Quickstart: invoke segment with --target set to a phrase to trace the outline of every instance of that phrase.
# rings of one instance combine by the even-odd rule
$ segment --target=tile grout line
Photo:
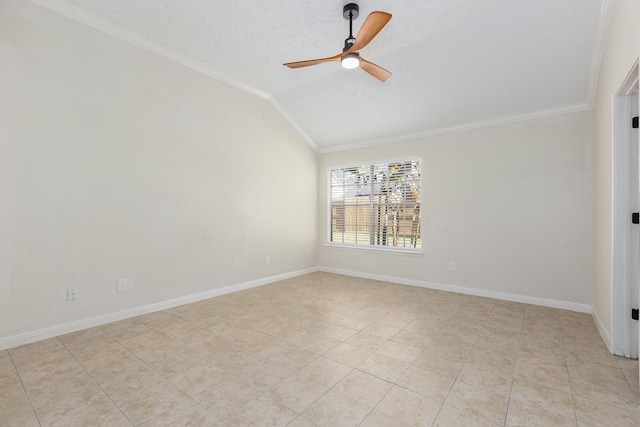
[[[569,363],[568,363],[564,332],[562,322],[558,313],[558,318],[560,325],[562,342],[563,356],[566,367],[568,379],[569,379],[569,387],[571,395],[572,405],[573,412],[576,426],[578,426],[579,422],[578,414],[576,408],[576,397],[574,393],[573,386],[571,371],[569,368]]]
[[[161,416],[171,410],[181,405],[190,400],[218,419],[219,418],[205,408],[184,390],[183,390],[177,385],[172,382],[154,368],[148,363],[136,355],[122,342],[105,331],[109,336],[125,348],[130,354],[154,372],[165,381],[171,384],[187,396],[187,398],[183,401],[147,420],[143,421],[143,424],[151,421]],[[188,350],[183,346],[177,343],[157,330],[143,323],[139,322],[139,324],[143,325],[161,335],[168,340],[175,343],[183,349]],[[235,374],[229,376],[227,379],[235,377]],[[122,411],[114,401],[114,403],[122,413]],[[174,315],[179,320],[184,321],[184,320]],[[226,425],[221,419],[219,421]],[[135,424],[129,420],[133,426]]]
[[[12,365],[20,382],[23,391],[28,400],[32,411],[40,427],[42,424],[34,406],[32,400],[27,391],[22,378],[20,372],[15,364],[14,358],[11,354],[7,348],[7,353],[12,363]],[[57,336],[56,339],[57,341]]]
[[[127,416],[117,404],[102,387],[102,385],[98,383],[94,377],[88,372],[82,363],[78,360],[76,356],[63,342],[59,340],[61,344],[70,354],[87,375],[92,379],[94,383],[104,394],[112,403],[125,418],[133,427],[134,424]],[[107,332],[103,331],[104,333],[108,335],[115,340],[115,338],[111,337]]]
[[[471,354],[475,348],[477,344],[479,339],[486,327],[486,323],[495,309],[498,300],[493,299],[493,305],[491,311],[483,323],[482,329],[480,330],[472,348],[466,358],[460,370],[456,376],[455,382],[458,382],[458,378],[462,370],[467,363]],[[517,349],[516,352],[516,359],[515,359],[511,377],[511,384],[509,388],[509,394],[507,397],[507,407],[504,416],[502,425],[505,426],[508,413],[509,405],[511,397],[511,392],[513,385],[513,379],[514,379],[517,361]],[[522,327],[521,325],[518,341],[518,346],[521,340],[522,332]],[[526,306],[522,318],[523,316],[522,324],[524,324],[525,315],[526,311]],[[496,393],[490,390],[489,390],[491,393]],[[491,423],[491,421],[485,420],[486,421]],[[466,413],[466,411],[462,411]]]
[[[509,393],[507,405],[507,411],[505,415],[505,419],[504,424],[506,426],[509,414],[509,409],[511,405],[511,401],[513,389],[513,384],[515,380],[515,377],[518,365],[518,361],[521,347],[522,343],[523,332],[526,319],[526,304],[523,311],[522,318],[520,326],[520,331],[518,339],[518,346],[516,350],[516,357],[511,378],[511,384],[509,388]]]

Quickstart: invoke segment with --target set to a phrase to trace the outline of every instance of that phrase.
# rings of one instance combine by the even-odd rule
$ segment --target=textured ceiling
[[[597,41],[597,29],[602,0],[359,0],[360,16],[354,23],[355,34],[370,12],[379,10],[391,13],[394,17],[371,44],[361,51],[362,56],[391,71],[394,75],[383,84],[360,70],[344,70],[336,62],[295,70],[284,67],[281,63],[328,56],[339,53],[348,34],[348,22],[342,18],[342,7],[348,1],[286,0],[263,0],[239,2],[223,0],[33,0],[61,11],[61,5],[74,7],[68,15],[102,28],[118,28],[120,37],[148,41],[176,58],[271,100],[311,143],[323,151],[399,139],[477,123],[484,123],[552,111],[578,110],[588,105],[592,58]]]

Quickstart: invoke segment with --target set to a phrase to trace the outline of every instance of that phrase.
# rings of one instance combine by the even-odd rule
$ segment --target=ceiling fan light
[[[360,58],[358,53],[350,53],[341,58],[341,64],[344,68],[349,69],[353,69],[358,67],[360,63]]]

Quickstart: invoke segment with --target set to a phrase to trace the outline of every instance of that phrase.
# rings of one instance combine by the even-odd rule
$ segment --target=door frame
[[[631,256],[631,171],[630,155],[631,151],[631,125],[630,121],[631,111],[631,95],[637,87],[639,79],[639,65],[637,60],[613,99],[613,127],[614,133],[613,156],[613,177],[614,181],[613,204],[613,289],[612,310],[613,338],[613,353],[620,356],[638,358],[638,338],[632,339],[632,332],[631,307],[639,302],[632,300],[631,285],[630,281],[632,268],[640,269],[640,263],[638,259],[632,261]]]

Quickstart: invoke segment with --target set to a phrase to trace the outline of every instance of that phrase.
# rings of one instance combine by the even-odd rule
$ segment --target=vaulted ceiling
[[[380,10],[393,14],[391,21],[361,53],[363,57],[391,71],[394,75],[383,84],[361,70],[345,70],[336,62],[293,70],[281,65],[286,62],[330,56],[341,52],[348,30],[348,22],[341,15],[345,0],[259,0],[242,2],[226,0],[32,0],[66,15],[270,100],[312,146],[321,152],[409,138],[463,128],[580,110],[589,109],[598,64],[604,0],[359,0],[360,16],[354,23],[354,36],[370,12]]]

